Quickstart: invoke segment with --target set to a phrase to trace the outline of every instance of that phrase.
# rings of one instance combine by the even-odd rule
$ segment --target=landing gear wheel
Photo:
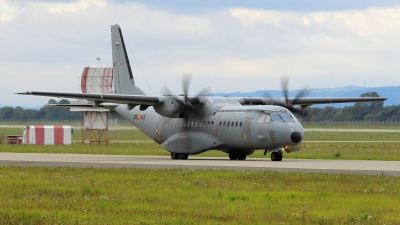
[[[283,157],[282,153],[280,150],[278,153],[278,157],[277,161],[282,161]]]
[[[238,160],[245,160],[247,156],[244,154],[238,154]]]
[[[171,152],[171,159],[175,160],[178,159],[179,159],[179,154],[177,153]]]
[[[271,155],[271,160],[274,161],[282,161],[283,157],[282,152],[280,151],[276,152],[272,152]]]
[[[233,152],[229,152],[229,156],[230,160],[237,160],[238,159],[238,155],[237,154]]]
[[[188,159],[188,154],[182,153],[179,154],[179,158],[180,160],[184,160]]]

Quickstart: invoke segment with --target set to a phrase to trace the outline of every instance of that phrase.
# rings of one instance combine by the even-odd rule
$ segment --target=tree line
[[[82,116],[81,112],[71,112],[69,107],[57,107],[46,105],[39,110],[33,109],[24,109],[18,106],[14,108],[9,106],[4,107],[0,109],[0,120],[5,121],[9,120],[14,121],[23,121],[44,120],[58,120],[62,121],[67,120],[69,121],[74,120],[81,120]],[[70,104],[69,100],[63,99],[57,102],[55,99],[50,99],[47,104]]]
[[[379,102],[359,102],[351,106],[341,108],[337,108],[329,106],[322,108],[308,107],[301,113],[297,116],[304,121],[321,121],[362,120],[400,120],[400,105],[387,106],[383,107],[383,101]],[[0,109],[0,120],[16,120],[20,121],[41,120],[81,120],[81,112],[71,112],[68,107],[55,107],[46,105],[39,110],[31,109],[24,109],[21,107],[4,107]],[[71,104],[67,99],[62,99],[58,102],[51,98],[47,104]],[[360,97],[380,97],[376,92],[368,92],[361,95]]]
[[[353,120],[400,120],[400,105],[383,106],[384,102],[380,101],[378,102],[358,102],[353,104],[355,105],[341,108],[337,108],[329,106],[322,108],[317,108],[313,107],[307,108],[298,116],[304,121],[330,121]],[[380,97],[377,92],[367,92],[359,96],[361,97]]]

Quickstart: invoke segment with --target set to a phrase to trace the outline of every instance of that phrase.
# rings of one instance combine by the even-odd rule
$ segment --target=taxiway
[[[118,168],[147,168],[151,169],[170,168],[203,169],[234,170],[264,170],[294,172],[311,172],[334,173],[345,173],[400,176],[400,162],[394,161],[378,161],[356,160],[332,160],[310,159],[284,159],[280,162],[274,162],[266,158],[249,158],[243,161],[232,161],[227,158],[207,157],[191,157],[187,160],[171,160],[171,158],[166,156],[137,156],[115,155],[66,154],[28,153],[0,153],[0,165],[27,166],[66,166]]]

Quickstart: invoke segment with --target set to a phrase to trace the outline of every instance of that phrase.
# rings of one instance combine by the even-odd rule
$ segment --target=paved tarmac
[[[75,154],[58,154],[36,153],[0,153],[0,165],[27,166],[70,166],[87,167],[124,168],[146,168],[150,169],[173,168],[202,169],[231,170],[264,170],[290,172],[310,172],[333,173],[347,173],[360,174],[400,176],[400,162],[394,161],[373,161],[351,160],[289,159],[284,159],[280,162],[274,162],[269,159],[261,158],[250,158],[243,161],[232,161],[227,158],[205,157],[191,157],[187,160],[173,160],[169,157],[163,156],[134,156]]]

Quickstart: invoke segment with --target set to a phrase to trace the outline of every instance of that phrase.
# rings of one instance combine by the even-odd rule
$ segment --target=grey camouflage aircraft
[[[268,97],[254,98],[250,97],[246,98],[216,97],[204,96],[205,90],[195,96],[189,96],[188,91],[190,76],[183,76],[183,96],[173,96],[167,89],[168,95],[152,96],[147,95],[135,84],[120,26],[116,24],[111,26],[112,50],[114,77],[114,94],[106,94],[47,92],[30,91],[16,94],[81,99],[85,99],[94,103],[90,105],[67,105],[70,106],[103,107],[124,118],[130,122],[170,153],[172,159],[188,159],[188,155],[193,155],[212,150],[218,150],[228,153],[230,160],[244,160],[256,150],[264,150],[264,154],[271,151],[271,161],[282,161],[282,152],[288,153],[299,150],[299,145],[302,141],[304,136],[304,129],[292,112],[301,112],[304,108],[313,104],[336,103],[370,101],[383,101],[387,98],[367,97],[341,98],[301,98],[306,93],[306,89],[300,91],[296,98],[289,98],[287,90],[287,79],[282,81],[284,99],[277,99]]]

